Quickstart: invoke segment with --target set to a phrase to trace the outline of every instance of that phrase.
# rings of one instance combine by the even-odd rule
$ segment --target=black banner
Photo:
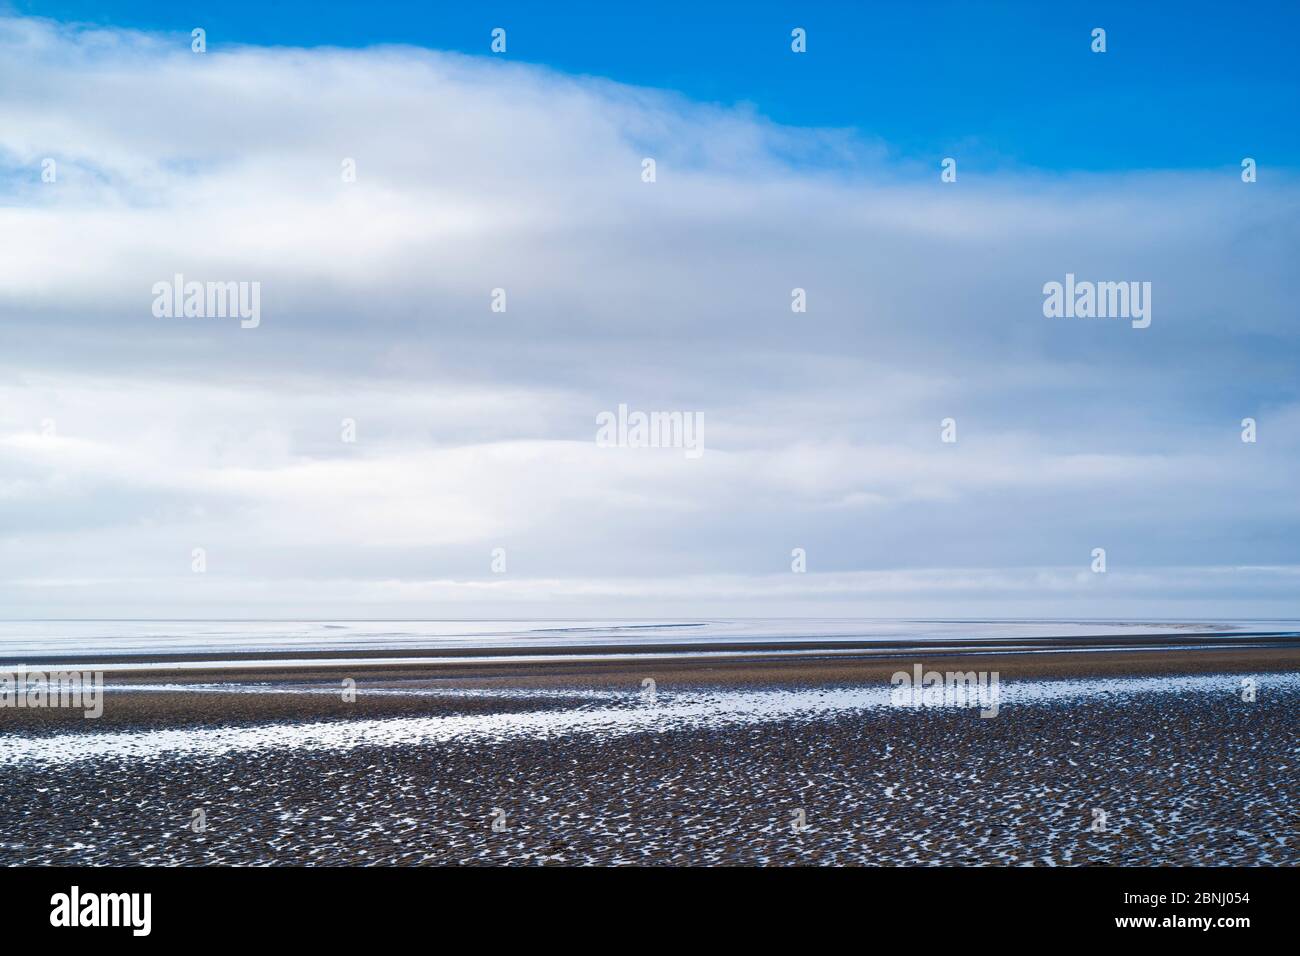
[[[382,926],[385,933],[428,930],[433,919],[443,931],[473,926],[524,933],[554,927],[561,918],[575,927],[620,915],[651,933],[660,920],[679,927],[683,918],[726,926],[740,936],[764,932],[768,921],[825,917],[828,929],[846,919],[874,929],[938,933],[947,941],[992,942],[985,932],[1056,933],[1062,939],[1129,936],[1185,939],[1192,934],[1228,944],[1255,930],[1279,932],[1291,924],[1296,886],[1295,869],[713,869],[565,869],[537,867],[498,869],[19,869],[0,870],[0,911],[12,939],[28,939],[32,933],[110,938],[127,943],[178,942],[256,930],[257,939],[299,943],[337,941],[364,926]]]

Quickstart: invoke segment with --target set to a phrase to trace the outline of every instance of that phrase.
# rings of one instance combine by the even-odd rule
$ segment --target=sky
[[[0,2],[0,617],[521,617],[548,616],[1295,617],[1300,578],[1295,257],[1298,241],[1296,6],[1073,4],[657,4],[633,10],[607,4],[113,4]],[[705,453],[598,445],[596,417],[619,407],[700,415]],[[1067,278],[1150,284],[1150,321],[1044,316],[1044,285]],[[156,316],[154,286],[173,278],[259,283],[260,321]],[[492,29],[506,30],[506,52],[490,51]],[[807,52],[791,50],[793,28],[806,30]],[[206,52],[192,51],[191,29],[205,29]]]

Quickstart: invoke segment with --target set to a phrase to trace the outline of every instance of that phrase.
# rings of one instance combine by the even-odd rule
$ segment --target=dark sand
[[[738,726],[672,728],[613,735],[579,732],[489,742],[462,740],[298,752],[288,748],[141,759],[117,755],[69,764],[7,765],[0,776],[0,851],[8,863],[368,863],[907,864],[1300,864],[1300,691],[1281,689],[1243,703],[1227,680],[1222,694],[1174,692],[1053,704],[1018,704],[985,721],[970,709],[877,710]],[[827,659],[427,665],[271,671],[109,673],[110,684],[263,683],[334,688],[351,676],[361,692],[354,703],[326,693],[110,692],[101,720],[84,720],[79,711],[0,709],[0,734],[17,736],[571,709],[591,706],[587,690],[623,691],[636,707],[644,677],[653,678],[660,693],[881,686],[916,660],[934,669],[999,671],[1003,683],[1032,679],[1300,672],[1300,646],[1249,649],[945,656],[924,654]],[[447,688],[443,697],[366,694],[379,688]],[[513,689],[510,698],[459,696],[456,690]],[[207,814],[204,833],[188,829],[197,807]],[[490,829],[495,810],[505,811],[505,832]],[[1106,814],[1105,832],[1092,830],[1098,808]],[[790,826],[798,809],[808,823],[801,833]]]

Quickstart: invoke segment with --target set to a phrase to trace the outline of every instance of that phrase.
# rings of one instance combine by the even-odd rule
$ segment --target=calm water
[[[706,645],[720,643],[764,644],[805,641],[821,643],[907,640],[920,643],[1065,637],[1217,634],[1227,637],[1264,633],[1300,634],[1300,621],[1168,621],[781,619],[716,619],[670,620],[289,621],[0,621],[0,660],[31,663],[47,659],[120,655],[204,654],[217,658],[257,652],[395,652],[475,649],[488,653],[545,648],[561,650],[598,646]]]

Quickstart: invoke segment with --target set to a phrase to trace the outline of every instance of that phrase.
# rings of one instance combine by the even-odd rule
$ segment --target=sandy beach
[[[1293,638],[1251,648],[1094,650],[1078,643],[1017,651],[837,647],[826,657],[803,645],[798,656],[752,659],[715,650],[704,656],[496,663],[375,663],[363,654],[349,664],[271,668],[121,670],[107,673],[103,716],[92,721],[69,709],[0,709],[0,847],[8,862],[124,864],[838,864],[969,865],[1199,864],[1296,865],[1300,860],[1300,647]],[[917,665],[943,672],[997,672],[1003,699],[992,719],[969,707],[900,707],[890,703],[891,675]]]

